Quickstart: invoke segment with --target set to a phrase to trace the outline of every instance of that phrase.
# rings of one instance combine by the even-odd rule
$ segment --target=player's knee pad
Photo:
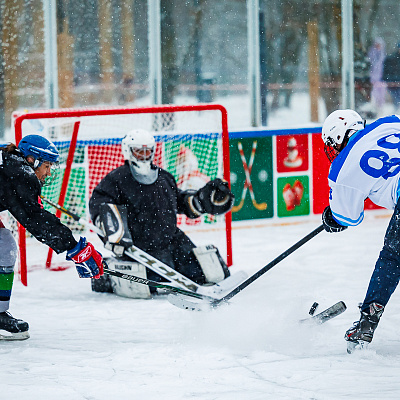
[[[197,259],[200,265],[204,275],[207,283],[217,283],[223,280],[230,275],[229,271],[225,263],[219,253],[218,249],[213,245],[204,246],[193,248],[193,252]]]
[[[110,276],[111,284],[114,293],[120,296],[124,297],[140,299],[149,299],[151,296],[149,286],[113,276]],[[107,263],[110,269],[129,275],[133,275],[138,277],[147,279],[146,268],[142,265],[138,263],[130,261],[122,261],[113,257],[107,260]]]
[[[16,242],[10,230],[1,227],[0,232],[0,273],[11,273],[14,271],[14,267],[17,257],[18,251],[17,247]]]

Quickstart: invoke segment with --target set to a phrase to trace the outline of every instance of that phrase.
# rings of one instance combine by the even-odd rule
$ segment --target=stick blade
[[[223,297],[234,289],[247,279],[248,275],[245,271],[238,271],[220,282],[214,285],[210,286],[201,286],[198,292],[202,294],[207,296],[212,297],[219,299]]]
[[[213,309],[211,302],[205,299],[198,299],[191,297],[185,296],[181,294],[175,293],[171,293],[167,296],[167,300],[173,305],[177,307],[185,310],[194,311],[209,311]]]
[[[339,315],[343,313],[347,308],[344,302],[342,301],[337,302],[337,303],[323,311],[311,317],[306,319],[300,320],[300,323],[313,323],[322,324]]]

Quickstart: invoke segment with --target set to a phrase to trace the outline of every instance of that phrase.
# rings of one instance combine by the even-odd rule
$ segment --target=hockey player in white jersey
[[[360,224],[364,217],[364,201],[367,197],[377,205],[394,211],[385,235],[384,244],[374,269],[365,298],[360,308],[361,316],[345,334],[349,354],[357,347],[363,347],[370,343],[386,305],[400,280],[400,162],[400,116],[394,115],[381,118],[367,126],[359,114],[352,110],[337,110],[330,114],[323,124],[322,135],[327,156],[332,163],[328,177],[330,189],[329,198],[329,205],[322,214],[322,219],[325,230],[329,232],[340,232],[348,227]]]

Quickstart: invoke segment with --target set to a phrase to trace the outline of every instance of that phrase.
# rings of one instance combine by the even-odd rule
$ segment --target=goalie
[[[124,165],[115,169],[105,176],[94,190],[89,205],[91,217],[95,224],[103,229],[105,236],[103,240],[107,247],[113,251],[114,256],[108,260],[109,267],[160,282],[161,277],[124,255],[124,250],[129,248],[132,244],[161,261],[198,284],[216,283],[229,276],[229,272],[217,249],[211,245],[197,248],[185,233],[177,227],[177,214],[184,214],[190,218],[196,218],[205,213],[216,215],[228,212],[234,203],[234,197],[229,189],[228,184],[220,179],[214,179],[198,190],[184,190],[179,189],[173,176],[165,170],[153,164],[156,145],[155,139],[150,132],[137,129],[129,132],[122,141],[122,150],[125,161]],[[92,280],[92,290],[96,292],[110,292],[127,297],[138,298],[149,298],[151,294],[148,287],[110,276],[102,276],[100,280]]]

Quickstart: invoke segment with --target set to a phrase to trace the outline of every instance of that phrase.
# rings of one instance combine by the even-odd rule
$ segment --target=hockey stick
[[[248,184],[247,175],[245,178],[245,182],[244,184],[240,203],[232,208],[232,212],[238,212],[243,206],[245,201],[246,193],[247,195]],[[251,172],[255,156],[255,153],[257,145],[257,140],[253,142],[252,150],[248,166],[249,174],[251,174]],[[238,143],[239,150],[240,152],[241,142]]]
[[[227,293],[219,299],[212,300],[208,304],[210,308],[216,308],[222,303],[226,302],[244,289],[261,276],[271,269],[280,262],[302,246],[322,231],[325,229],[322,224],[315,229],[272,261]],[[172,294],[168,296],[168,300],[174,305],[183,309],[198,310],[198,303],[192,303],[183,297],[178,295],[174,296]],[[204,307],[200,308],[204,310]]]
[[[210,301],[216,300],[212,297],[208,297],[207,295],[200,294],[195,292],[170,285],[166,283],[157,282],[146,278],[138,277],[134,275],[124,274],[118,271],[112,270],[108,268],[104,268],[104,273],[123,279],[133,282],[149,286],[150,287],[165,289],[175,293],[183,294],[190,297],[205,300],[203,299],[207,299]]]
[[[211,286],[201,286],[196,283],[164,263],[132,244],[129,249],[124,251],[124,254],[148,268],[162,277],[173,283],[182,289],[188,291],[192,291],[210,297],[217,299],[223,296],[224,293],[229,289],[236,286],[238,280],[242,280],[246,277],[240,271],[236,274],[230,276],[219,283]],[[88,227],[94,232],[103,237],[104,233],[99,227],[80,217],[76,214],[62,206],[41,196],[42,200],[61,211],[72,218],[76,221]]]

